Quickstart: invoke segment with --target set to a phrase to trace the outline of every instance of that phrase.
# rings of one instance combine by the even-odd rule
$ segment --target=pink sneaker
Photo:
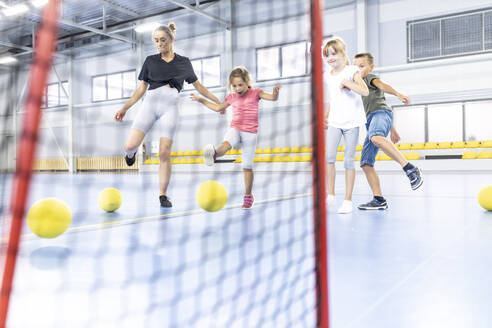
[[[244,209],[250,209],[252,208],[254,203],[254,199],[253,195],[245,195],[242,207]]]

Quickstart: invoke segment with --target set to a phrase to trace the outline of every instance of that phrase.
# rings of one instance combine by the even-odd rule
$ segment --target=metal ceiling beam
[[[107,33],[99,29],[90,27],[90,26],[79,24],[72,21],[67,20],[63,19],[59,19],[59,24],[61,24],[81,29],[87,31],[102,35],[125,42],[135,44],[133,43],[137,43],[133,40],[120,35]],[[29,16],[37,18],[41,20],[41,16],[38,15],[33,13],[26,13],[24,16],[30,15]],[[14,17],[16,18],[8,17],[9,20],[13,20],[26,19],[21,16],[19,17]]]
[[[119,35],[106,33],[101,30],[84,25],[73,22],[66,20],[62,19],[58,21],[60,22],[58,23],[73,27],[92,32],[96,34],[104,35],[105,36],[125,42],[130,43],[135,43],[135,41],[133,40]]]
[[[229,30],[231,27],[231,22],[230,22],[208,13],[200,9],[194,7],[188,4],[183,2],[180,0],[167,0],[167,1],[187,9],[199,15],[206,17],[222,24]]]
[[[165,14],[161,14],[153,15],[149,16],[142,20],[141,20],[137,22],[141,24],[153,21],[155,21],[155,18],[163,19],[172,18],[170,19],[175,19],[186,16],[193,15],[194,13],[190,11],[185,11],[179,14],[170,13],[175,15]],[[128,25],[130,26],[121,27],[117,27],[108,30],[108,33],[117,33],[122,32],[133,29],[136,27],[133,25]],[[200,8],[203,10],[210,7],[214,6],[218,3],[215,2],[211,2],[213,3],[202,4]],[[170,15],[170,17],[166,16]],[[134,21],[132,22],[136,22],[138,21]]]
[[[6,46],[11,48],[15,48],[23,50],[30,51],[32,52],[34,50],[30,47],[24,46],[11,43],[11,42],[0,40],[0,45]]]
[[[105,0],[98,0],[107,7],[111,8],[115,10],[133,17],[139,17],[140,15],[140,14],[136,12],[125,8],[113,3],[109,2]]]
[[[19,45],[11,43],[11,42],[0,40],[0,45],[6,46],[12,48],[20,49],[26,51],[14,54],[11,54],[11,56],[15,57],[25,55],[34,52],[34,49],[30,47],[26,46]],[[64,58],[68,57],[66,55],[55,52],[52,54],[57,57]]]
[[[59,19],[59,24],[65,25],[81,29],[87,31],[93,32],[93,33],[102,35],[125,42],[130,43],[135,43],[135,41],[131,39],[118,35],[114,34],[110,34],[103,31],[99,29],[90,27],[90,26],[80,24],[67,20],[63,19]],[[30,13],[28,15],[33,16],[31,17],[41,18],[39,15]]]

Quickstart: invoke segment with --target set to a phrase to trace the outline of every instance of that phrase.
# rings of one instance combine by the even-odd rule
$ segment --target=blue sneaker
[[[410,169],[405,172],[410,181],[411,186],[412,190],[415,190],[421,186],[423,182],[423,178],[421,176],[421,172],[418,167],[413,167],[415,168]]]
[[[385,200],[382,202],[379,201],[375,198],[374,197],[371,201],[365,204],[358,205],[358,209],[363,210],[386,210],[388,207],[386,200]]]

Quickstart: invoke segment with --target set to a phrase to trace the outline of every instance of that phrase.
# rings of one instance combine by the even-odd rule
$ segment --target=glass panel
[[[279,47],[271,47],[273,48],[259,49],[257,51],[257,80],[265,80],[272,79],[280,77],[279,60]]]
[[[107,76],[108,96],[108,100],[113,99],[118,99],[122,98],[123,81],[122,80],[122,73],[118,73],[116,74],[111,74]]]
[[[191,61],[195,74],[200,82],[203,83],[202,72],[202,63],[201,59],[196,59],[198,60],[193,60]],[[185,81],[184,84],[184,88],[185,90],[189,90],[193,89],[193,85],[189,84]]]
[[[476,102],[472,103],[467,103],[465,109],[466,140],[492,140],[492,130],[490,126],[490,122],[492,122],[492,102]]]
[[[411,37],[411,59],[427,58],[430,57],[440,56],[440,21],[432,21],[428,22],[418,23],[410,25]]]
[[[58,106],[59,104],[59,84],[57,83],[53,83],[55,84],[49,84],[47,88],[47,107],[51,107]]]
[[[66,82],[62,82],[62,84],[60,88],[60,105],[64,105],[68,104],[68,99],[67,94],[68,96],[69,88],[68,81],[64,81]]]
[[[428,125],[429,141],[434,142],[449,141],[447,142],[461,141],[463,138],[463,131],[462,108],[461,102],[457,104],[452,104],[432,105],[428,106]]]
[[[123,98],[126,98],[131,97],[136,88],[136,74],[135,70],[130,72],[124,72],[123,75]]]
[[[442,22],[443,52],[444,55],[457,54],[480,51],[482,50],[482,14],[472,14],[474,15],[469,15],[445,19]]]
[[[221,69],[220,64],[220,56],[206,59],[202,59],[203,79],[202,83],[208,87],[215,86],[220,86],[220,73]]]
[[[486,50],[492,50],[492,11],[489,11],[484,13],[484,43],[485,41],[484,48]]]
[[[401,138],[400,143],[406,143],[425,142],[425,116],[424,107],[418,106],[414,107],[410,107],[396,108],[394,111],[394,125],[399,134]]]
[[[306,42],[298,43],[282,47],[282,77],[300,76],[306,74]]]
[[[97,77],[93,77],[92,82],[92,91],[93,101],[100,101],[105,100],[107,99],[106,94],[106,76],[101,76]]]

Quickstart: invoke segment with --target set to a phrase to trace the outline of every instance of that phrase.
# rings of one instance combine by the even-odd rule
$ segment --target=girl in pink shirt
[[[233,69],[229,76],[228,89],[234,91],[227,96],[223,102],[216,104],[209,101],[204,98],[191,94],[191,99],[199,102],[211,109],[218,112],[225,113],[225,109],[229,106],[233,106],[233,118],[229,129],[226,134],[222,143],[217,149],[211,144],[207,145],[204,151],[205,163],[210,166],[214,163],[217,157],[222,157],[228,150],[242,143],[242,165],[244,173],[245,189],[245,194],[242,209],[248,209],[252,208],[254,202],[254,198],[252,194],[253,174],[252,166],[256,147],[258,124],[258,108],[260,99],[275,101],[277,100],[280,86],[274,86],[272,94],[266,93],[262,90],[258,88],[252,88],[250,75],[246,68],[240,66]]]

